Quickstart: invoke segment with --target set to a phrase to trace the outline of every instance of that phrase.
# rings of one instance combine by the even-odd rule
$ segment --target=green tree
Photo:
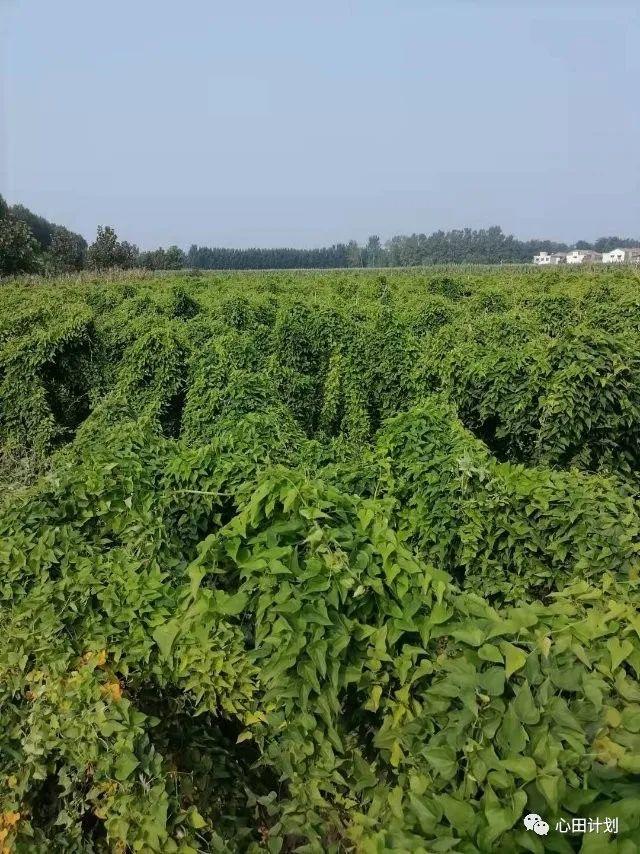
[[[0,220],[0,276],[7,276],[20,273],[37,271],[39,266],[38,245],[29,227],[26,223],[17,220],[10,215],[4,215]]]
[[[363,265],[362,252],[356,241],[351,240],[347,246],[347,266],[352,267],[362,267]]]
[[[86,256],[86,241],[82,238],[63,227],[57,227],[53,236],[47,259],[47,267],[51,272],[58,273],[77,271],[84,267]]]
[[[365,249],[365,262],[367,267],[379,267],[385,265],[385,252],[381,245],[380,237],[377,235],[371,235],[368,239],[367,245]]]
[[[118,260],[116,265],[124,269],[129,269],[136,266],[139,254],[139,248],[134,244],[132,244],[127,241],[123,241],[118,244]]]
[[[634,248],[640,245],[640,239],[628,238],[622,238],[614,236],[602,237],[597,240],[593,246],[594,249],[599,252],[608,252],[616,248]]]
[[[56,226],[41,216],[35,214],[23,205],[17,204],[11,207],[10,212],[13,217],[19,221],[24,222],[30,229],[32,234],[39,246],[43,251],[50,247],[54,234]]]
[[[144,251],[139,254],[136,265],[142,268],[150,270],[165,269],[165,251],[162,247],[157,249]]]
[[[166,251],[165,256],[165,269],[175,270],[184,268],[186,265],[186,256],[182,249],[175,245],[171,245]]]
[[[118,262],[118,238],[113,228],[109,226],[98,226],[96,239],[93,244],[89,247],[87,254],[88,265],[95,269],[104,269],[117,266]]]
[[[94,269],[105,269],[117,267],[126,269],[135,266],[139,253],[138,247],[126,241],[119,242],[116,234],[113,228],[109,226],[98,226],[96,240],[89,248],[87,254],[88,265]]]
[[[176,246],[171,246],[166,250],[161,247],[154,250],[145,251],[140,253],[137,259],[137,266],[151,270],[181,269],[186,266],[186,257],[183,251]]]

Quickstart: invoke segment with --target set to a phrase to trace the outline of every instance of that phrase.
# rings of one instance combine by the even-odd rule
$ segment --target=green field
[[[140,275],[10,282],[0,286],[0,852],[418,852],[640,853],[640,503],[640,270],[473,269]],[[618,833],[560,834],[555,823],[577,817],[618,819]],[[535,812],[551,825],[546,838],[526,830],[522,819]]]

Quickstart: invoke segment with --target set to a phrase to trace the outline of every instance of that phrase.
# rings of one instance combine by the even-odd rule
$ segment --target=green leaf
[[[559,777],[548,775],[542,775],[537,778],[536,785],[540,792],[545,798],[551,809],[555,814],[558,810],[559,796]]]
[[[475,647],[481,646],[485,637],[485,632],[480,629],[481,628],[470,626],[466,626],[450,630],[450,635],[460,642]]]
[[[401,747],[400,741],[396,740],[393,744],[391,751],[390,758],[390,762],[393,767],[397,767],[403,759],[403,753]]]
[[[372,689],[370,698],[364,706],[365,709],[369,710],[374,712],[378,710],[379,705],[382,693],[382,687],[379,685],[374,685]]]
[[[322,679],[326,676],[327,668],[327,641],[317,641],[308,646],[307,651]]]
[[[408,795],[411,812],[415,815],[420,825],[422,832],[426,835],[432,834],[435,830],[438,823],[438,817],[424,799],[416,794],[411,790]]]
[[[636,704],[630,704],[624,708],[622,712],[622,722],[625,728],[632,733],[636,733],[640,732],[640,705]]]
[[[193,807],[189,813],[189,822],[192,827],[196,829],[200,829],[206,826],[207,822],[205,820],[201,815],[197,809],[198,808]]]
[[[629,753],[621,757],[618,763],[619,767],[634,775],[640,774],[640,753],[633,754]]]
[[[374,512],[369,506],[364,506],[359,509],[357,514],[363,530],[367,529],[374,518]]]
[[[625,640],[621,643],[617,637],[612,637],[607,640],[606,644],[611,656],[612,667],[611,667],[613,673],[620,665],[633,651],[633,645],[629,640]]]
[[[483,839],[489,846],[507,830],[512,827],[522,814],[527,801],[527,795],[522,791],[517,791],[504,802],[498,800],[494,795],[488,798],[484,811],[488,826],[483,833]],[[497,850],[492,848],[488,850]]]
[[[127,779],[139,764],[139,761],[131,751],[125,751],[120,753],[114,767],[114,775],[117,780],[122,781]]]
[[[392,814],[397,818],[401,820],[403,819],[402,801],[403,799],[403,790],[401,786],[395,786],[390,792],[388,796],[388,801]]]
[[[504,692],[505,680],[505,671],[504,667],[492,667],[480,673],[478,680],[479,685],[491,696],[499,696]]]
[[[511,703],[503,717],[501,725],[496,736],[496,742],[502,750],[503,755],[511,756],[523,753],[528,742],[528,736],[517,717],[513,703]]]
[[[220,590],[216,590],[214,596],[215,606],[217,613],[227,616],[236,616],[244,611],[248,600],[247,594],[243,592],[239,592],[233,595],[230,595]]]
[[[509,679],[512,674],[516,672],[524,666],[528,657],[523,650],[506,641],[502,641],[499,646],[505,657],[505,662],[506,678]]]
[[[443,777],[448,778],[452,776],[456,773],[457,765],[456,753],[449,747],[441,747],[427,748],[426,754],[427,760],[432,767]]]
[[[168,658],[175,639],[181,626],[177,620],[172,620],[155,629],[152,636],[156,642],[163,657]]]
[[[526,782],[529,782],[537,777],[537,766],[533,758],[529,757],[513,757],[503,760],[502,764],[504,768]]]
[[[429,625],[439,625],[445,623],[452,615],[453,611],[443,603],[437,602],[433,606],[429,615]]]
[[[434,799],[442,806],[445,816],[454,830],[458,831],[469,832],[473,827],[475,823],[476,814],[472,806],[446,794],[440,795]]]
[[[538,723],[540,719],[540,713],[535,704],[528,682],[524,681],[517,694],[514,704],[514,709],[517,716],[523,724],[534,725]]]
[[[503,664],[503,657],[498,647],[492,644],[483,644],[478,651],[478,654],[481,659],[499,664]]]

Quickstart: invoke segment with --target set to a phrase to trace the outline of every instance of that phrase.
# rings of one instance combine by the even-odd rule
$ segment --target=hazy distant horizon
[[[395,235],[498,225],[521,240],[536,238],[568,243],[611,235],[640,238],[640,112],[636,104],[640,70],[640,3],[521,2],[516,9],[501,2],[329,1],[320,7],[304,8],[293,2],[220,4],[194,0],[181,4],[113,1],[107,6],[71,1],[2,0],[0,191],[11,204],[17,202],[92,239],[98,224],[112,224],[121,237],[147,249],[161,245],[313,248],[378,234],[384,242]]]

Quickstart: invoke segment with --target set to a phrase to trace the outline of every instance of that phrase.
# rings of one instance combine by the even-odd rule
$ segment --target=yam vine
[[[2,284],[0,329],[0,852],[33,852],[361,852],[365,854],[640,852],[640,345],[640,276],[632,270],[461,270],[449,271],[322,272],[100,277]],[[604,838],[559,834],[555,822],[582,816],[618,818],[618,834]],[[535,811],[552,827],[545,840],[526,830],[522,818]]]

